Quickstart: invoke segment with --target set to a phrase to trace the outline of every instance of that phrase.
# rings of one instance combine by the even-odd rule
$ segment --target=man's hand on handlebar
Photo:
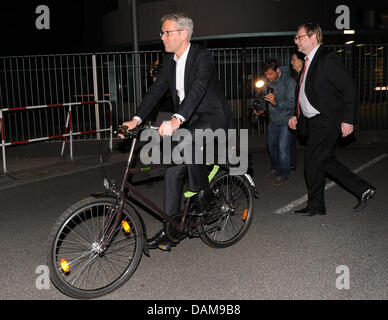
[[[139,121],[137,119],[133,119],[133,120],[125,122],[120,126],[122,127],[126,127],[127,131],[132,130],[138,125]],[[124,139],[125,138],[123,134],[119,133],[118,136],[120,139]]]
[[[172,119],[168,121],[164,121],[160,126],[159,128],[155,127],[152,127],[152,129],[157,129],[160,136],[172,136],[175,130],[179,128],[181,124],[180,120],[176,119],[177,118],[172,118]],[[125,138],[125,132],[129,132],[131,130],[135,129],[139,123],[138,119],[133,119],[133,120],[125,122],[120,126],[118,132],[119,130],[118,136],[121,140]]]
[[[166,136],[164,135],[171,136],[172,136],[174,131],[178,129],[179,128],[181,123],[180,120],[179,120],[175,118],[170,119],[172,120],[167,121],[163,121],[158,130],[159,135],[162,136]]]

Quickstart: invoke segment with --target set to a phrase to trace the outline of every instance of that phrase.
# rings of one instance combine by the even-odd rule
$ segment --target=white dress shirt
[[[305,117],[310,118],[321,113],[316,109],[314,108],[307,98],[306,94],[305,93],[305,84],[307,77],[308,71],[316,52],[320,46],[319,44],[318,46],[313,49],[307,56],[306,59],[308,56],[308,61],[303,81],[301,84],[299,101],[300,107]]]
[[[187,48],[180,58],[177,57],[175,53],[174,58],[175,63],[176,61],[176,88],[177,94],[179,98],[179,103],[180,103],[184,100],[185,96],[184,85],[185,71],[185,67],[188,54],[191,45],[190,42]],[[175,114],[172,116],[177,118],[183,122],[185,121],[184,117],[179,114]]]
[[[185,67],[188,54],[191,45],[190,42],[187,48],[180,58],[178,58],[175,53],[174,56],[174,60],[176,63],[176,88],[177,94],[179,98],[180,103],[184,100],[185,96],[184,85],[185,71]],[[186,120],[185,119],[182,115],[178,114],[173,114],[172,118],[173,117],[179,119],[182,123]],[[134,116],[133,119],[137,119],[139,121],[139,125],[142,121],[142,120],[139,116]]]

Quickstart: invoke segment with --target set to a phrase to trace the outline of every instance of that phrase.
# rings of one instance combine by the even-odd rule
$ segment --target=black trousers
[[[164,181],[164,211],[170,216],[181,211],[182,196],[183,192],[183,186],[187,180],[189,190],[193,192],[198,192],[209,188],[208,173],[206,164],[183,164],[177,166],[171,167],[166,170]],[[210,129],[215,130],[219,128],[225,128],[225,119],[223,115],[216,119],[213,118],[211,122],[209,117],[205,115],[194,114],[185,128],[192,133],[192,156],[191,163],[195,163],[195,155],[198,150],[194,145],[198,144],[203,147],[201,154],[202,158],[202,163],[206,163],[204,156],[206,152],[206,146],[203,141],[195,141],[195,129]],[[213,150],[217,150],[216,145]]]
[[[361,197],[366,190],[372,186],[367,182],[351,171],[336,159],[335,152],[336,143],[339,136],[339,132],[328,118],[323,115],[318,115],[307,120],[308,137],[306,149],[304,170],[308,191],[308,207],[312,210],[319,210],[325,208],[324,196],[325,178],[327,176],[357,197]]]
[[[188,185],[188,189],[193,192],[197,192],[205,189],[209,187],[208,176],[206,165],[182,164],[166,169],[164,180],[164,211],[170,216],[181,211],[181,206],[183,190],[184,185],[187,179]]]
[[[164,210],[169,216],[181,212],[181,207],[183,191],[183,188],[187,180],[188,191],[197,192],[201,190],[206,190],[209,186],[207,166],[204,164],[182,164],[167,169],[165,174],[164,183]],[[184,128],[191,132],[192,136],[192,144],[188,147],[192,148],[192,154],[191,163],[195,163],[195,155],[198,150],[195,145],[199,143],[201,147],[203,141],[195,141],[195,129],[202,129],[213,128],[207,117],[201,117],[195,114],[190,121],[190,123]],[[205,145],[202,151],[204,155],[206,147]]]

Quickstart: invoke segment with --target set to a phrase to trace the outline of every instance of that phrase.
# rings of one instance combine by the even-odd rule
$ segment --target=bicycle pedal
[[[164,251],[171,251],[171,248],[177,245],[169,243],[164,243],[166,244],[159,244],[158,248]]]

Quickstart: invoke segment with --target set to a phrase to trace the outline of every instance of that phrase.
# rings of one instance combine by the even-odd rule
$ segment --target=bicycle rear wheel
[[[244,236],[252,222],[253,216],[253,192],[249,181],[243,176],[234,176],[224,173],[214,179],[210,186],[215,194],[215,198],[204,218],[207,219],[220,213],[224,213],[220,217],[198,227],[198,231],[201,238],[207,245],[216,248],[222,248],[230,246],[236,243]]]
[[[72,206],[63,213],[53,227],[49,237],[49,244],[48,263],[50,271],[50,277],[55,286],[62,292],[71,297],[85,299],[93,298],[107,294],[115,290],[125,283],[133,274],[140,262],[145,244],[143,228],[141,221],[133,209],[128,206],[124,208],[119,225],[114,231],[112,229],[117,209],[116,200],[108,197],[104,198],[98,198],[88,197]],[[113,236],[106,246],[102,247],[105,237],[112,231]]]

